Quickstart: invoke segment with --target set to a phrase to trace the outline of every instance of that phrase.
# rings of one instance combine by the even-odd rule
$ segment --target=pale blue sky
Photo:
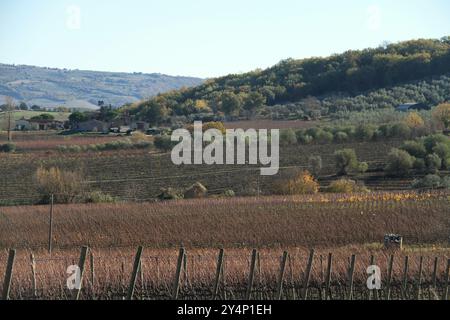
[[[210,77],[268,67],[283,59],[327,55],[347,50],[379,46],[384,40],[392,42],[416,38],[438,38],[450,34],[450,0],[340,0],[271,0],[112,0],[0,0],[0,62],[75,69],[159,73],[205,77]],[[76,13],[71,7],[80,8],[80,25],[77,24]]]

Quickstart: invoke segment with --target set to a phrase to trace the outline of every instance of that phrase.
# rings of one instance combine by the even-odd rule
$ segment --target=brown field
[[[444,192],[414,193],[401,192],[351,195],[327,195],[194,200],[154,203],[127,203],[92,205],[57,205],[54,209],[53,255],[46,254],[49,206],[4,207],[0,209],[0,254],[0,265],[5,265],[7,248],[18,248],[11,295],[12,299],[69,299],[71,293],[66,289],[67,267],[78,262],[80,246],[87,245],[91,248],[95,269],[93,275],[89,258],[82,299],[123,299],[127,292],[136,246],[145,246],[135,297],[141,299],[169,299],[172,295],[178,248],[183,245],[187,250],[185,268],[182,273],[180,299],[211,299],[219,248],[225,248],[224,278],[220,286],[220,297],[230,299],[243,299],[248,282],[251,248],[258,248],[259,254],[252,299],[275,299],[281,254],[285,249],[290,255],[284,279],[284,299],[299,299],[303,287],[309,248],[316,248],[310,283],[310,300],[323,298],[323,286],[328,254],[333,253],[331,292],[333,299],[345,299],[348,294],[348,272],[350,255],[357,255],[354,279],[354,299],[368,299],[369,293],[365,286],[367,268],[372,255],[386,277],[389,255],[395,254],[391,299],[401,299],[401,289],[404,278],[403,268],[405,255],[410,259],[405,298],[417,299],[417,282],[420,258],[423,258],[421,286],[421,297],[425,299],[439,299],[444,291],[446,263],[450,255],[448,232],[450,225],[449,194]],[[404,250],[400,252],[384,250],[382,243],[384,234],[393,232],[404,235]],[[36,292],[33,291],[30,261],[30,250],[34,253],[36,261]],[[435,288],[433,271],[435,258],[438,258]],[[0,268],[0,279],[4,274],[4,268]],[[380,299],[387,292],[379,291]]]
[[[448,193],[435,192],[431,193],[378,193],[358,195],[323,195],[307,196],[188,200],[170,202],[69,205],[59,205],[54,207],[54,244],[56,248],[65,249],[77,248],[86,244],[94,248],[133,247],[140,245],[163,248],[183,246],[196,248],[227,247],[277,247],[300,246],[308,247],[323,246],[361,245],[381,242],[385,233],[396,233],[404,235],[406,244],[437,244],[448,243],[448,231],[450,227],[450,210]],[[0,248],[46,248],[49,206],[23,206],[0,208]]]
[[[72,145],[78,145],[80,146],[96,144],[102,144],[122,138],[114,135],[82,135],[68,136],[58,135],[52,132],[34,133],[21,132],[19,133],[13,133],[13,142],[16,146],[18,152],[26,152],[45,151],[56,150],[58,146],[65,145],[67,146]],[[6,136],[0,134],[0,143],[6,143]]]

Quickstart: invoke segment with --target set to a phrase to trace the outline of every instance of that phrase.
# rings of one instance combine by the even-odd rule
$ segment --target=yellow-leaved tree
[[[445,104],[441,104],[434,109],[433,112],[433,118],[437,121],[443,124],[446,130],[449,129],[450,125],[450,103],[443,103]]]
[[[422,117],[416,112],[410,112],[406,117],[404,121],[408,127],[412,129],[416,129],[424,127],[425,123]]]
[[[273,190],[274,194],[287,195],[316,194],[319,190],[319,184],[314,178],[308,171],[302,171],[294,173],[291,177],[274,182],[273,186]]]

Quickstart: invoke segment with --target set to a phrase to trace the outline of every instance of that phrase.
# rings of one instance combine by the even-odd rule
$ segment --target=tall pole
[[[11,110],[9,108],[11,108],[11,106],[8,106],[8,127],[7,130],[8,142],[11,142],[12,140],[12,134],[11,129],[12,125],[11,120]]]
[[[52,249],[53,225],[53,210],[54,200],[54,196],[52,193],[51,195],[50,202],[51,200],[50,207],[49,225],[48,242],[48,251],[50,255],[52,253]]]

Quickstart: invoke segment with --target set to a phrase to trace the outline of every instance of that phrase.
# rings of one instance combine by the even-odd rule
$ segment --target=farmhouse
[[[133,121],[130,126],[130,129],[139,131],[146,132],[150,127],[149,123],[144,121]]]
[[[30,121],[27,120],[23,118],[19,120],[16,120],[15,123],[15,130],[18,131],[28,131],[32,130],[32,126],[30,122]]]
[[[94,119],[83,122],[77,124],[74,129],[81,132],[98,132],[107,133],[109,129],[109,127],[107,123],[97,120]]]
[[[31,128],[28,130],[37,130],[41,131],[50,130],[60,130],[64,129],[64,123],[60,121],[53,120],[47,119],[32,119],[28,120],[24,120],[29,122]],[[22,123],[25,124],[25,122]]]
[[[413,103],[408,103],[400,105],[396,108],[396,110],[402,112],[406,112],[414,110],[430,110],[430,107],[422,103],[418,103],[412,102]]]

